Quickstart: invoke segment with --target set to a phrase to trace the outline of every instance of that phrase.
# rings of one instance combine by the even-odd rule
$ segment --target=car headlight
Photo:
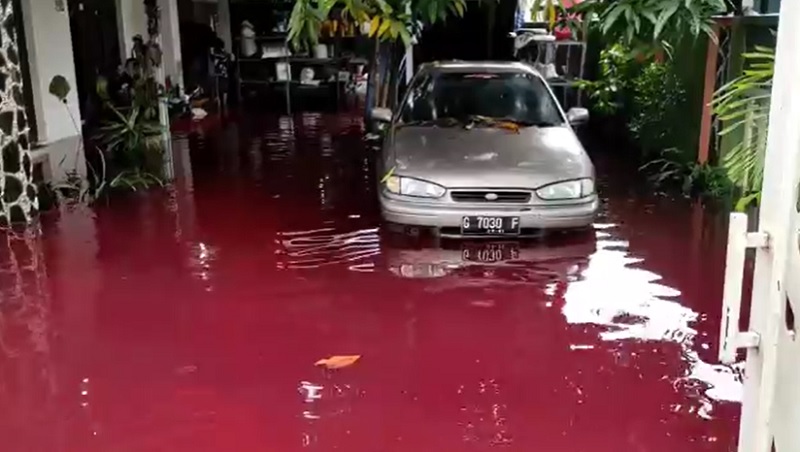
[[[537,195],[542,199],[547,200],[555,200],[578,199],[592,195],[595,191],[594,180],[589,178],[562,182],[545,186],[536,190]]]
[[[384,184],[386,190],[394,194],[416,197],[433,198],[440,198],[445,194],[446,189],[439,185],[417,179],[399,176],[389,176]]]

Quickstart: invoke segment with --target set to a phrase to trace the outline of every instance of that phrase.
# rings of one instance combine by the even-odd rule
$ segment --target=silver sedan
[[[441,236],[476,236],[499,237],[528,235],[543,229],[562,229],[585,228],[592,223],[598,207],[594,166],[571,127],[589,119],[587,110],[575,107],[565,114],[546,82],[532,67],[521,63],[450,62],[423,65],[412,81],[396,112],[379,108],[372,111],[373,119],[387,124],[388,130],[379,162],[381,211],[384,220],[395,224],[435,228]]]

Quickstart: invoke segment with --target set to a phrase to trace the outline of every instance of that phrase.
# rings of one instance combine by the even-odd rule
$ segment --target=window
[[[450,73],[446,72],[426,75],[412,86],[401,112],[401,120],[405,122],[428,121],[447,118],[466,119],[476,116],[507,119],[530,124],[562,124],[564,121],[557,104],[543,81],[539,78],[529,74],[520,72],[478,72],[471,73]]]
[[[779,14],[781,0],[755,0],[754,8],[758,13],[763,14]]]

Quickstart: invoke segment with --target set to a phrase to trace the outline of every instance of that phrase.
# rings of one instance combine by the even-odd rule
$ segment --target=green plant
[[[45,182],[37,184],[36,196],[37,196],[39,207],[40,212],[46,212],[58,206],[59,196],[51,183]]]
[[[394,41],[399,38],[405,45],[410,44],[413,35],[419,31],[418,23],[432,24],[438,21],[443,21],[452,14],[462,17],[466,9],[466,0],[318,0],[297,0],[290,15],[288,40],[298,49],[318,42],[322,22],[327,19],[333,10],[338,10],[342,16],[353,20],[357,23],[371,23],[370,35],[382,40]]]
[[[615,44],[600,51],[599,66],[599,77],[594,81],[584,80],[578,81],[578,86],[587,93],[592,107],[596,112],[605,115],[612,115],[623,108],[625,101],[625,94],[629,87],[633,66],[633,60],[628,49],[620,44]]]
[[[705,34],[715,40],[712,16],[726,12],[728,8],[725,0],[587,0],[570,8],[571,12],[582,14],[609,40],[621,43],[632,49],[647,54],[663,50],[670,54],[673,46],[687,35],[697,37]]]
[[[133,106],[125,113],[110,105],[108,107],[114,116],[101,127],[95,137],[99,145],[110,158],[116,168],[122,168],[121,173],[132,171],[137,172],[147,172],[154,175],[160,174],[163,162],[162,142],[164,129],[159,123],[142,115],[139,106]]]
[[[41,210],[47,210],[61,204],[63,200],[68,199],[74,201],[83,201],[92,196],[94,188],[99,185],[97,174],[87,160],[88,179],[84,179],[78,170],[81,159],[86,159],[83,150],[83,140],[77,140],[76,147],[71,168],[63,169],[68,156],[64,156],[59,163],[59,168],[65,171],[64,181],[54,184],[47,182],[39,184],[40,194],[39,198]],[[51,80],[48,91],[61,102],[70,118],[76,134],[80,135],[81,131],[76,120],[69,107],[68,98],[71,91],[71,87],[68,81],[64,76],[56,75]]]
[[[686,98],[685,90],[681,81],[674,70],[673,62],[652,62],[645,65],[636,77],[630,81],[630,99],[628,127],[632,136],[639,144],[644,154],[656,152],[678,145],[674,131],[676,124],[680,123]]]
[[[646,174],[648,180],[656,186],[666,189],[676,189],[687,196],[707,196],[717,198],[724,198],[731,194],[733,186],[723,168],[704,164],[699,164],[689,158],[687,153],[675,148],[670,148],[661,152],[658,158],[652,160],[640,167],[640,171]]]
[[[772,81],[774,73],[775,53],[774,48],[756,47],[753,52],[744,54],[745,69],[742,74],[718,89],[711,104],[717,118],[724,126],[718,135],[725,136],[734,132],[741,134],[741,140],[722,156],[722,164],[730,178],[742,193],[736,209],[743,210],[753,202],[759,203],[763,179],[763,168],[767,139],[767,121],[769,114]]]
[[[79,202],[92,202],[100,198],[105,192],[108,185],[106,181],[106,162],[102,151],[98,149],[98,153],[100,161],[100,171],[98,172],[87,159],[87,179],[83,178],[76,169],[67,171],[65,180],[57,184],[50,185],[50,188],[55,195],[59,204],[65,198]]]

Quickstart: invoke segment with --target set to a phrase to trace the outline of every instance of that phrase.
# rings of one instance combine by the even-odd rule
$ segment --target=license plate
[[[518,235],[520,232],[520,222],[519,217],[476,216],[467,216],[462,218],[461,231],[463,235]]]
[[[515,243],[486,243],[484,244],[467,244],[462,247],[462,257],[464,261],[483,263],[495,263],[519,259],[519,245]]]

